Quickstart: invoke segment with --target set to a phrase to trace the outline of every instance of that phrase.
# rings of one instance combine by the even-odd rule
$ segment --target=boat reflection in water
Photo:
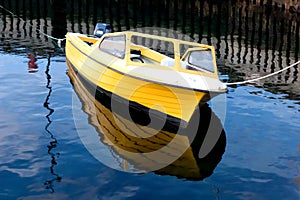
[[[225,150],[226,142],[226,136],[221,122],[207,105],[202,106],[198,111],[200,112],[201,120],[196,121],[192,119],[190,123],[197,123],[197,126],[189,127],[182,129],[177,126],[166,121],[161,129],[157,130],[147,125],[150,120],[149,114],[140,113],[140,111],[130,110],[131,120],[121,115],[123,114],[115,112],[117,106],[115,102],[113,112],[111,110],[111,97],[99,94],[94,95],[91,91],[95,90],[86,83],[78,73],[77,75],[67,63],[69,68],[68,75],[76,93],[80,100],[82,105],[75,105],[73,100],[73,115],[77,130],[82,142],[93,156],[103,163],[110,167],[124,171],[142,173],[150,171],[160,175],[170,175],[189,180],[201,180],[211,175],[220,161]],[[207,134],[209,128],[210,132],[214,131],[219,131],[216,142],[208,153],[203,157],[199,157],[202,144]],[[81,110],[88,114],[89,123],[95,127],[95,128],[84,128],[80,125],[84,123],[82,119],[87,116]],[[188,133],[184,133],[191,130],[196,133],[192,138]],[[81,112],[83,115],[79,116],[77,111]],[[120,103],[119,108],[125,105]],[[97,134],[93,134],[96,128]],[[151,154],[155,154],[155,156],[151,158]],[[193,127],[197,128],[195,131]]]

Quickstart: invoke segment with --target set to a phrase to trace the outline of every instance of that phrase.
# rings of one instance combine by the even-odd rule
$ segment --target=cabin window
[[[131,50],[135,50],[139,49],[140,53],[139,59],[140,57],[141,62],[149,64],[159,64],[163,66],[169,66],[171,67],[175,65],[174,56],[174,46],[173,42],[157,38],[146,37],[134,35],[131,37]],[[135,55],[131,60],[136,62],[140,62]]]
[[[188,64],[187,69],[198,70],[203,71],[208,71],[214,73],[214,62],[211,50],[207,49],[203,50],[199,50],[191,51],[188,56]]]
[[[167,56],[174,59],[174,46],[172,42],[158,39],[154,38],[150,38],[139,36],[133,35],[131,39],[132,44],[134,45],[138,45],[152,50],[164,56]]]
[[[125,54],[125,45],[126,47],[125,39],[125,35],[120,35],[122,36],[109,36],[104,38],[99,47],[100,49],[101,50],[108,53],[120,58],[124,58]]]

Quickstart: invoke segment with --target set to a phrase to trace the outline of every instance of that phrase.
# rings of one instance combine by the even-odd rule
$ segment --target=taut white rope
[[[294,63],[293,64],[282,69],[267,75],[257,78],[249,80],[241,81],[239,82],[225,83],[227,85],[233,85],[244,84],[257,81],[263,79],[273,76],[282,72],[290,68],[299,64],[300,62],[299,60],[298,62]]]

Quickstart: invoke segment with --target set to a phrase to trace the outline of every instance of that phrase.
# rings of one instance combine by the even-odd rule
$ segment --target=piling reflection
[[[50,112],[45,116],[47,120],[47,123],[45,127],[45,131],[47,132],[50,137],[50,141],[48,145],[47,146],[48,150],[47,151],[51,158],[50,172],[53,177],[54,178],[49,179],[44,182],[45,187],[51,191],[52,193],[55,192],[54,187],[54,183],[56,182],[60,182],[62,178],[62,177],[58,175],[55,171],[54,167],[57,165],[57,161],[56,161],[60,154],[59,152],[53,152],[56,147],[57,147],[57,143],[58,143],[56,138],[53,134],[49,129],[50,124],[51,126],[52,121],[50,117],[54,112],[54,109],[49,106],[49,101],[52,91],[51,81],[50,68],[50,54],[48,57],[48,62],[46,68],[45,73],[47,77],[47,83],[46,88],[48,89],[48,93],[47,95],[43,106]]]
[[[127,118],[117,111],[116,107],[124,106],[125,104],[114,102],[114,114],[110,109],[111,98],[102,94],[96,94],[97,97],[100,101],[95,100],[95,94],[90,93],[88,86],[70,67],[68,74],[76,92],[81,101],[83,111],[88,114],[89,123],[94,126],[97,131],[99,138],[99,143],[103,144],[111,149],[110,155],[104,155],[101,152],[101,157],[110,157],[114,159],[115,163],[119,163],[119,168],[125,171],[138,172],[148,172],[151,165],[156,164],[160,166],[163,163],[170,157],[174,158],[172,163],[166,163],[163,168],[155,170],[154,173],[162,175],[170,175],[190,180],[201,180],[211,175],[220,161],[225,150],[226,142],[225,132],[220,121],[207,105],[200,108],[200,121],[191,120],[191,126],[195,127],[193,123],[198,123],[199,125],[195,138],[190,138],[188,133],[182,133],[191,130],[189,126],[183,130],[179,130],[179,127],[173,124],[167,120],[161,131],[147,126],[149,116],[134,110],[129,110],[131,114],[132,119]],[[216,143],[211,150],[206,156],[199,158],[200,150],[209,128],[222,133],[214,133],[220,136]],[[154,160],[148,153],[163,151],[160,158]],[[177,155],[186,144],[190,144],[186,150],[182,155]],[[169,143],[174,140],[176,135],[176,146],[168,146]],[[94,155],[96,151],[103,152],[103,148],[95,150],[96,147],[94,143],[93,147]],[[78,132],[78,134],[93,134],[88,131]],[[89,143],[92,141],[85,141],[84,144]],[[81,138],[86,136],[80,136]]]
[[[53,28],[52,29],[51,36],[55,37],[56,38],[64,38],[65,33],[67,32],[66,11],[66,1],[64,0],[53,0],[49,3],[51,3],[52,13],[51,24]]]

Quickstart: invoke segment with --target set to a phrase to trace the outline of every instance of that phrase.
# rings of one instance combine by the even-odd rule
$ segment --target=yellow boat
[[[77,33],[66,33],[66,55],[68,66],[74,70],[90,87],[94,89],[95,94],[99,91],[113,95],[114,98],[123,101],[131,106],[141,110],[150,110],[154,115],[165,117],[170,117],[180,121],[185,125],[188,123],[196,108],[200,103],[204,103],[216,95],[226,92],[227,86],[219,80],[214,48],[212,46],[170,38],[147,34],[129,31],[111,33],[103,28],[98,28],[98,23],[95,31],[95,35],[100,37],[90,36]]]
[[[220,120],[216,116],[207,105],[200,108],[201,120],[196,122],[199,128],[195,130],[195,123],[189,124],[185,129],[180,129],[172,124],[166,123],[162,130],[156,130],[147,126],[142,126],[123,116],[113,112],[105,106],[106,103],[109,98],[104,98],[99,101],[96,100],[86,88],[84,84],[71,68],[68,74],[82,106],[77,106],[87,114],[89,122],[96,130],[94,133],[87,128],[78,127],[78,133],[84,145],[95,158],[110,167],[121,170],[131,172],[153,172],[160,175],[169,175],[190,180],[201,180],[211,175],[222,158],[226,145],[226,135]],[[212,134],[217,136],[215,144],[207,155],[202,158],[198,157],[207,135]],[[74,114],[75,123],[82,124],[82,116],[80,111]],[[213,127],[212,133],[208,131],[209,126]],[[104,144],[110,151],[104,151],[105,147],[101,144]],[[133,119],[140,117],[133,115]],[[143,137],[146,133],[148,137]]]

